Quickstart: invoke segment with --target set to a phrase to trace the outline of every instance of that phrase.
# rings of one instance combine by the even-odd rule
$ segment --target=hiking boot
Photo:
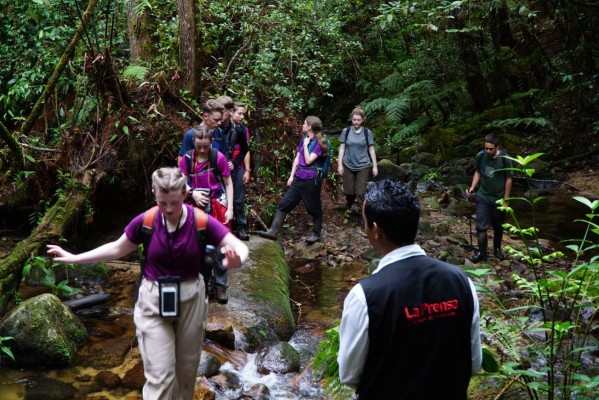
[[[494,253],[495,258],[496,258],[501,261],[505,259],[505,255],[502,252],[500,248],[495,248]]]
[[[472,257],[471,256],[471,260],[473,263],[477,263],[481,261],[485,261],[487,260],[487,256],[486,253],[483,253],[479,251]]]
[[[322,226],[323,217],[321,216],[314,218],[314,223],[312,232],[308,238],[307,237],[306,242],[309,244],[313,244],[316,242],[321,240],[321,235],[320,237]]]
[[[261,236],[271,240],[276,240],[276,239],[285,219],[286,214],[278,209],[275,214],[270,228],[266,231],[260,231],[257,233]]]
[[[214,298],[215,293],[215,289],[214,280],[212,277],[211,279],[209,279],[207,287],[207,295],[209,299],[212,298]]]
[[[226,304],[228,303],[228,299],[227,290],[225,287],[218,286],[217,288],[216,286],[216,301],[220,304]]]
[[[245,241],[249,241],[250,238],[245,228],[239,228],[236,236],[241,240]]]
[[[308,238],[307,237],[306,241],[308,244],[313,244],[321,240],[321,237],[314,232],[312,232]]]

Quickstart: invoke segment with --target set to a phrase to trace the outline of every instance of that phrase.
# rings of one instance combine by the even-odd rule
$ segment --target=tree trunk
[[[0,120],[0,136],[12,152],[16,164],[10,168],[17,169],[15,168],[22,169],[23,165],[23,153],[21,148],[18,143],[15,139],[12,134]],[[0,164],[0,170],[3,170],[8,166]]]
[[[45,245],[58,242],[59,238],[64,237],[69,228],[76,222],[78,217],[85,208],[86,202],[93,193],[93,189],[104,174],[96,172],[85,172],[80,185],[74,185],[70,191],[65,193],[47,212],[41,222],[34,230],[28,238],[18,243],[10,255],[0,260],[0,316],[5,313],[15,298],[9,294],[17,292],[22,278],[22,271],[24,263],[31,257],[45,252]]]
[[[128,34],[130,54],[130,61],[132,65],[141,61],[149,61],[152,57],[153,52],[151,42],[152,44],[150,33],[147,27],[148,25],[148,16],[145,11],[139,14],[135,11],[135,9],[139,2],[136,0],[130,0],[126,2],[126,13]]]
[[[76,47],[90,20],[98,1],[99,0],[90,0],[81,20],[78,28],[63,54],[53,73],[45,87],[43,92],[38,99],[27,119],[20,130],[20,134],[27,136],[37,119],[42,113],[44,104],[52,94],[60,76],[69,61],[73,57]]]
[[[196,3],[192,0],[177,0],[177,8],[179,19],[179,64],[182,70],[181,83],[184,89],[188,90],[194,99],[199,93],[200,74],[201,66],[198,48],[199,41],[198,32],[196,25],[198,20],[197,16],[198,12]]]
[[[479,113],[489,108],[491,101],[485,78],[482,72],[476,48],[480,47],[478,42],[480,39],[476,37],[474,33],[467,31],[463,31],[457,35],[457,43],[460,53],[465,78],[467,85],[467,90],[471,98],[474,112]],[[457,29],[464,29],[466,26],[462,13],[457,11],[451,27]]]

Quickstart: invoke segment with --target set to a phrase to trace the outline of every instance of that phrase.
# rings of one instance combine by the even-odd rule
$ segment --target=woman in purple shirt
[[[136,331],[146,379],[142,394],[144,399],[192,399],[195,385],[195,379],[205,333],[208,305],[202,273],[204,266],[204,249],[198,247],[193,207],[184,203],[187,194],[185,177],[178,168],[160,168],[152,174],[152,188],[158,208],[154,221],[154,231],[148,246],[144,274],[134,312]],[[48,253],[54,255],[56,261],[67,263],[92,263],[118,259],[136,250],[142,242],[142,228],[144,212],[131,221],[119,239],[84,253],[72,254],[55,245],[48,245]],[[223,264],[228,269],[240,267],[248,256],[248,247],[233,235],[216,219],[207,214],[205,243],[220,247],[224,257]],[[177,316],[168,318],[161,315],[159,295],[159,279],[168,276],[179,276],[179,297]]]
[[[303,136],[298,145],[293,163],[290,177],[287,182],[289,188],[279,204],[270,228],[266,231],[258,232],[261,236],[275,240],[280,230],[287,213],[294,209],[301,200],[307,211],[314,219],[312,232],[306,240],[310,245],[320,240],[323,219],[321,201],[322,178],[318,173],[317,168],[323,161],[323,155],[328,154],[328,144],[321,134],[322,122],[318,117],[308,116],[303,125]]]

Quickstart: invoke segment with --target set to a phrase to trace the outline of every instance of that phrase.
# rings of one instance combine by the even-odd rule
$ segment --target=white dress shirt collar
[[[426,254],[424,250],[417,244],[410,244],[412,245],[403,246],[396,249],[392,251],[387,254],[380,260],[378,265],[376,269],[373,273],[374,274],[378,272],[383,268],[388,265],[400,260],[411,257],[416,256],[425,256]]]

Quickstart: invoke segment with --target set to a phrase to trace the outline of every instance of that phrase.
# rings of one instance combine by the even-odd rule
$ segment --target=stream
[[[110,295],[108,302],[76,312],[88,330],[91,339],[79,352],[73,365],[65,369],[37,371],[0,367],[0,400],[123,399],[141,399],[138,383],[141,378],[124,374],[139,357],[135,344],[135,328],[133,322],[133,282],[137,269],[137,263],[118,262],[109,264],[114,271],[131,275],[131,279],[109,279],[101,288]],[[364,275],[365,263],[353,261],[332,267],[322,261],[288,260],[291,269],[290,300],[298,328],[289,343],[300,353],[301,370],[308,365],[326,331],[338,323],[344,298],[357,279]],[[271,399],[326,399],[323,389],[311,379],[311,374],[263,375],[257,373],[254,361],[255,355],[224,348],[208,340],[203,348],[224,361],[220,372],[239,383],[233,387],[217,387],[201,377],[202,384],[215,390],[216,399],[240,399],[247,394],[247,389],[256,384],[262,384],[269,388]],[[586,225],[572,222],[574,218],[582,218],[587,210],[568,195],[556,194],[539,203],[536,225],[541,231],[541,236],[556,243],[565,238],[580,238]],[[82,239],[92,237],[82,248],[89,248],[118,235],[131,216],[124,216],[80,233]],[[520,204],[513,204],[523,225],[528,226],[533,223]],[[25,284],[22,289],[24,297],[37,294],[29,292]]]

